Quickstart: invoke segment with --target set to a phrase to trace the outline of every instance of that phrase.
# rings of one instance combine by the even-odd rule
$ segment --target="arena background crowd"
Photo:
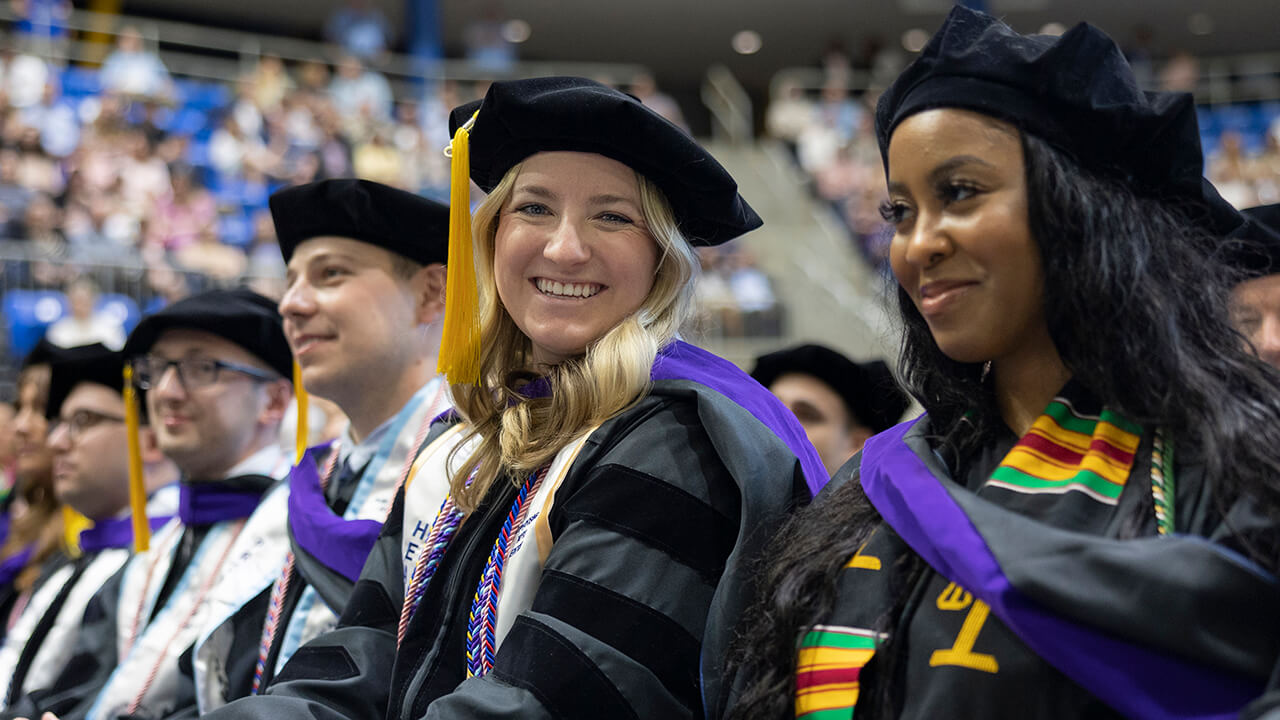
[[[323,29],[298,26],[297,37],[277,36],[281,55],[255,40],[232,61],[225,52],[229,28],[258,26],[229,12],[222,25],[190,39],[192,8],[164,10],[138,3],[139,15],[98,15],[66,0],[13,0],[3,8],[4,51],[0,58],[0,286],[6,327],[0,388],[12,388],[13,366],[46,330],[70,343],[99,338],[115,346],[142,315],[202,289],[243,285],[278,296],[283,269],[266,201],[279,188],[326,178],[358,176],[444,200],[448,192],[446,109],[481,95],[489,80],[537,71],[521,56],[521,35],[531,32],[523,9],[488,3],[452,41],[460,47],[419,76],[408,69],[417,36],[393,25],[377,2],[329,2]],[[708,141],[740,178],[745,164],[758,170],[744,181],[747,197],[784,190],[760,202],[768,222],[758,237],[703,251],[697,336],[739,362],[790,341],[820,339],[859,357],[891,353],[877,306],[888,236],[878,212],[884,182],[869,111],[877,92],[912,56],[908,32],[898,44],[876,37],[851,51],[841,40],[815,40],[811,57],[774,70],[767,89],[752,96],[723,66],[709,68],[700,92],[680,76],[674,95],[665,93],[645,64],[600,63],[586,67]],[[1182,38],[1155,37],[1140,14],[1114,20],[1129,23],[1129,59],[1150,88],[1193,90],[1206,100],[1199,110],[1208,176],[1238,208],[1280,201],[1280,64],[1263,55],[1203,59],[1178,49]]]

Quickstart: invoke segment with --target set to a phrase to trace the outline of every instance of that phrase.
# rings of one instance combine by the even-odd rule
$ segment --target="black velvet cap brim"
[[[46,405],[46,416],[51,419],[58,419],[63,404],[74,389],[84,383],[92,383],[104,386],[119,393],[123,390],[124,353],[113,351],[99,343],[88,345],[61,349],[51,356],[51,371],[48,398]]]
[[[909,399],[899,386],[884,362],[855,363],[837,351],[817,344],[806,344],[773,352],[758,358],[750,376],[767,388],[781,376],[792,373],[812,376],[828,386],[842,399],[853,420],[877,433],[889,428],[899,420],[909,405]]]
[[[493,83],[483,101],[470,103],[454,109],[450,116],[450,135],[480,110],[470,134],[470,176],[482,190],[490,193],[510,168],[536,152],[573,151],[601,154],[627,165],[656,185],[669,201],[682,232],[693,245],[718,245],[759,227],[763,222],[738,192],[736,182],[714,157],[688,134],[629,95],[590,80],[568,77],[552,77]]]
[[[446,262],[449,215],[448,206],[408,192],[370,181],[351,179],[334,179],[283,189],[272,195],[269,204],[283,258],[288,262],[299,244],[311,238],[326,236],[349,238],[380,247],[423,265]]]
[[[283,332],[282,319],[274,301],[247,289],[217,290],[195,295],[177,302],[143,319],[130,335],[123,350],[125,358],[146,354],[165,331],[178,328],[201,330],[233,342],[258,358],[283,378],[292,381],[293,357]]]

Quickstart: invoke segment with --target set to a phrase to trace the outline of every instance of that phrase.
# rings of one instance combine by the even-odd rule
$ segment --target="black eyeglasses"
[[[124,423],[124,417],[84,409],[73,412],[69,418],[57,418],[49,429],[50,434],[61,427],[65,427],[69,437],[73,442],[79,440],[85,431],[102,423]]]
[[[274,375],[265,371],[241,364],[206,358],[189,358],[174,360],[153,356],[142,356],[133,360],[134,382],[142,391],[152,389],[172,366],[176,369],[179,381],[184,388],[196,388],[211,385],[218,382],[221,371],[227,370],[242,374],[256,381],[267,382],[276,379]]]

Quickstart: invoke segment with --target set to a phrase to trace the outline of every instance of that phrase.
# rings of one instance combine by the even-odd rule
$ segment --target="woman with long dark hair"
[[[1086,24],[1057,37],[1021,36],[988,15],[956,7],[921,56],[879,99],[876,124],[890,191],[884,215],[895,226],[891,255],[903,328],[901,371],[925,415],[872,438],[811,506],[793,518],[777,539],[760,600],[741,634],[732,718],[1011,717],[1228,717],[1262,692],[1280,651],[1277,521],[1280,516],[1280,377],[1249,351],[1228,322],[1229,273],[1216,255],[1239,218],[1201,182],[1201,154],[1190,96],[1142,93],[1114,42]]]

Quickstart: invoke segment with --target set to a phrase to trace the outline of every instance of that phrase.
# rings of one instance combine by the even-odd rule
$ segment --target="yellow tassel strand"
[[[76,558],[80,557],[82,553],[79,543],[79,536],[82,531],[92,526],[93,522],[88,518],[67,505],[63,505],[62,510],[64,530],[64,542],[69,557]]]
[[[471,226],[469,147],[469,131],[475,120],[474,114],[469,122],[457,130],[451,144],[451,172],[450,223],[447,268],[446,307],[437,372],[445,374],[451,384],[478,384],[480,379],[479,303]]]
[[[297,413],[296,438],[295,445],[296,451],[295,464],[301,463],[306,451],[309,434],[308,417],[309,398],[302,381],[302,371],[296,360],[293,365],[293,381]]]
[[[133,380],[133,367],[126,363],[124,370],[124,380],[123,393],[128,450],[130,504],[132,515],[134,546],[135,552],[148,551],[151,532],[146,509],[147,495],[143,472],[140,441],[140,421],[138,400]]]

